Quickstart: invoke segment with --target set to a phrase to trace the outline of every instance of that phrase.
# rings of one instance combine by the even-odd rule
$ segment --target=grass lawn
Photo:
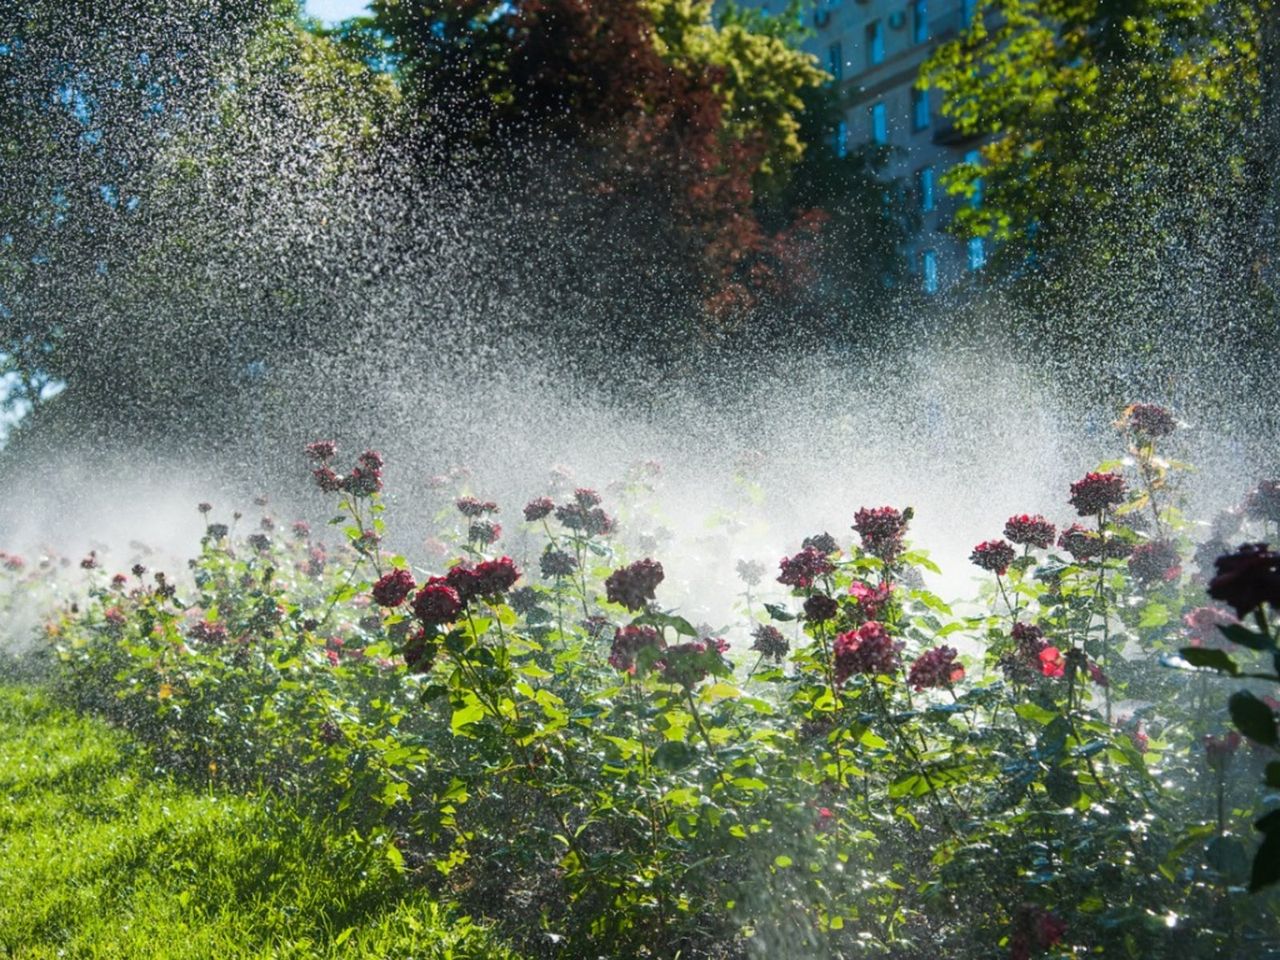
[[[0,685],[0,957],[133,958],[344,957],[465,958],[511,957],[483,928],[441,906],[400,877],[377,849],[329,825],[300,817],[281,801],[197,793],[167,780],[148,777],[145,755],[135,752],[127,738],[100,723],[56,706],[37,688]]]

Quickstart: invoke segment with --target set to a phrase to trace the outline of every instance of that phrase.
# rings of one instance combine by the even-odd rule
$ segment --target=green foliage
[[[368,842],[347,829],[302,813],[280,797],[236,797],[219,790],[197,793],[152,775],[145,750],[117,731],[53,705],[47,693],[4,685],[0,690],[0,852],[0,946],[8,955],[34,958],[63,956],[244,957],[380,957],[489,958],[509,955],[469,919],[444,910],[419,889],[414,889],[381,851],[395,848]]]
[[[529,523],[522,536],[543,539],[547,572],[514,589],[495,575],[508,568],[476,521],[493,507],[472,498],[436,517],[437,533],[469,566],[414,571],[432,589],[456,589],[465,603],[438,615],[412,597],[368,602],[373,583],[410,565],[383,552],[380,487],[366,474],[319,476],[341,505],[333,524],[345,546],[324,548],[312,534],[236,537],[212,524],[187,582],[160,577],[93,586],[92,598],[49,623],[64,695],[146,738],[154,766],[216,789],[293,794],[367,840],[371,856],[464,901],[530,953],[632,955],[648,946],[694,958],[800,943],[808,956],[837,958],[867,948],[885,955],[989,956],[998,944],[1050,930],[1065,949],[1110,955],[1214,957],[1242,938],[1263,939],[1276,919],[1276,899],[1245,896],[1252,853],[1255,889],[1268,879],[1275,821],[1263,815],[1261,854],[1252,850],[1253,791],[1240,788],[1268,756],[1239,753],[1203,672],[1163,666],[1203,626],[1202,591],[1179,567],[1190,543],[1178,506],[1178,468],[1132,427],[1126,413],[1129,494],[1087,518],[1073,549],[1025,546],[987,586],[979,612],[962,615],[922,584],[929,557],[901,543],[912,511],[858,513],[862,544],[814,548],[783,564],[791,589],[744,609],[757,644],[739,656],[661,602],[629,566],[627,542],[592,492],[583,490]],[[1265,752],[1275,740],[1274,718],[1261,690],[1233,700],[1231,715]],[[645,500],[625,488],[619,514],[636,519]]]
[[[1117,4],[1088,0],[984,0],[961,36],[941,46],[923,68],[921,82],[944,93],[943,111],[961,135],[981,139],[981,163],[957,165],[943,180],[952,194],[975,201],[960,206],[953,226],[963,236],[996,240],[997,266],[1016,273],[1032,258],[1046,267],[1103,270],[1178,246],[1182,258],[1190,256],[1211,218],[1215,243],[1233,242],[1220,235],[1224,228],[1241,245],[1257,226],[1252,212],[1266,192],[1267,174],[1257,163],[1266,146],[1249,132],[1260,119],[1259,53],[1263,18],[1271,15],[1268,1],[1132,0]],[[1247,247],[1228,256],[1258,256]]]

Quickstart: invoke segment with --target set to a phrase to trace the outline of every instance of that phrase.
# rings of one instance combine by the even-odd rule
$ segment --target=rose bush
[[[87,600],[49,588],[59,612],[46,624],[66,696],[148,740],[159,768],[236,788],[287,792],[341,817],[407,874],[495,920],[527,955],[727,957],[790,954],[819,957],[1222,956],[1240,943],[1273,943],[1277,901],[1241,891],[1275,878],[1248,865],[1258,850],[1248,821],[1262,801],[1247,783],[1254,775],[1279,788],[1271,675],[1240,666],[1225,642],[1266,654],[1276,649],[1266,607],[1280,605],[1274,552],[1255,544],[1220,560],[1212,582],[1191,567],[1193,528],[1178,510],[1177,473],[1154,444],[1177,439],[1174,419],[1139,405],[1120,419],[1128,463],[1102,464],[1043,509],[1080,520],[1061,532],[1041,514],[1019,514],[973,549],[984,582],[979,612],[958,612],[924,586],[937,567],[909,542],[912,510],[883,505],[850,511],[854,537],[811,536],[780,562],[771,592],[762,566],[726,558],[748,588],[736,640],[694,625],[670,607],[662,564],[624,536],[642,508],[566,482],[533,495],[514,524],[527,547],[505,553],[495,504],[464,491],[442,501],[431,555],[415,562],[384,549],[382,456],[368,450],[344,476],[330,441],[308,446],[317,496],[336,508],[337,546],[301,526],[287,539],[213,520],[184,578],[136,569],[122,581],[108,578],[101,555],[88,570]],[[1204,673],[1210,668],[1257,680],[1224,711]],[[32,564],[6,557],[7,597],[27,589]],[[1280,839],[1279,814],[1264,814],[1261,862]],[[1210,596],[1257,620],[1254,630],[1204,602]],[[1252,746],[1226,748],[1230,720]],[[1260,507],[1240,523],[1274,522]]]

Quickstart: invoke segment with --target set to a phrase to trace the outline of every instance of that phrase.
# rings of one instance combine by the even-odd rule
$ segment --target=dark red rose
[[[367,497],[379,492],[383,489],[380,471],[368,467],[362,464],[353,469],[351,473],[342,482],[342,489],[357,497]]]
[[[843,683],[854,674],[879,675],[891,675],[900,668],[900,654],[904,644],[900,641],[894,641],[883,624],[872,621],[860,627],[837,636],[834,646],[834,662],[836,683]]]
[[[1101,537],[1078,524],[1074,524],[1061,532],[1058,542],[1058,546],[1070,553],[1077,562],[1084,562],[1102,555],[1103,543]]]
[[[650,626],[623,626],[615,632],[608,663],[616,669],[635,674],[637,653],[645,648],[663,649],[665,644],[657,630]]]
[[[1056,531],[1056,527],[1041,515],[1024,514],[1010,517],[1004,527],[1004,537],[1014,544],[1046,549],[1053,544]]]
[[[475,519],[468,526],[468,540],[478,544],[487,545],[494,543],[500,538],[502,530],[501,525],[486,519]]]
[[[753,632],[754,641],[750,649],[762,654],[764,658],[780,662],[789,651],[790,645],[785,635],[774,626],[766,624],[762,624],[757,626]]]
[[[465,516],[472,518],[498,512],[498,505],[492,501],[482,501],[472,495],[458,498],[455,502],[456,508]]]
[[[384,575],[375,583],[372,589],[372,597],[378,605],[389,608],[397,606],[404,602],[411,591],[416,587],[416,583],[411,573],[405,569],[395,569]]]
[[[333,469],[326,464],[313,470],[313,476],[319,489],[326,493],[334,493],[343,489],[343,481]]]
[[[1217,573],[1208,586],[1208,595],[1233,607],[1240,619],[1265,603],[1280,609],[1280,554],[1270,551],[1265,543],[1243,544],[1235,553],[1220,556],[1214,561]]]
[[[403,655],[407,666],[412,672],[421,674],[429,672],[434,664],[438,651],[438,641],[435,636],[424,629],[420,629],[408,638],[403,649]]]
[[[780,562],[780,573],[777,579],[779,583],[798,588],[810,588],[818,577],[831,573],[835,568],[828,556],[811,545],[791,557],[784,557]]]
[[[808,597],[803,604],[805,619],[812,623],[820,623],[829,621],[835,618],[839,611],[839,603],[831,597],[821,593],[815,593]]]
[[[577,504],[584,509],[588,509],[600,505],[602,501],[600,494],[593,489],[585,488],[579,488],[574,491],[574,497]]]
[[[1121,428],[1127,428],[1144,439],[1154,439],[1170,435],[1176,430],[1177,422],[1170,410],[1155,404],[1135,403],[1125,408],[1118,423]]]
[[[310,537],[311,531],[310,525],[304,521],[295,521],[291,528],[295,538],[304,540]]]
[[[1129,570],[1136,579],[1145,584],[1175,580],[1181,572],[1180,557],[1176,547],[1166,540],[1156,540],[1141,544],[1133,549],[1128,561]]]
[[[577,562],[574,556],[566,552],[554,549],[549,547],[542,555],[540,559],[541,575],[546,579],[553,579],[571,575],[577,569]]]
[[[337,450],[336,443],[331,440],[321,440],[310,443],[306,446],[305,451],[308,458],[314,461],[323,463],[336,455]]]
[[[1126,482],[1122,476],[1113,472],[1090,472],[1082,479],[1071,484],[1071,496],[1069,501],[1081,516],[1095,516],[1110,508],[1123,503],[1127,494]]]
[[[542,497],[531,501],[524,506],[524,516],[527,522],[535,522],[549,516],[554,509],[554,504],[550,497]]]
[[[687,642],[666,647],[662,659],[654,665],[661,671],[661,679],[665,682],[691,688],[706,678],[709,672],[721,663],[720,651],[713,641],[703,641]]]
[[[911,514],[910,510],[902,513],[889,505],[877,508],[862,508],[856,513],[853,528],[860,536],[863,548],[866,552],[891,564],[903,550],[905,535]]]
[[[830,555],[839,552],[839,546],[834,536],[825,531],[815,535],[807,537],[802,541],[802,548],[812,548],[825,555]]]
[[[437,625],[454,622],[462,611],[463,603],[457,590],[441,578],[433,577],[420,589],[413,601],[413,611],[418,620],[428,625]]]
[[[607,597],[610,602],[620,603],[629,610],[635,611],[643,609],[647,603],[655,598],[656,588],[665,579],[662,564],[651,559],[644,559],[612,572],[605,582]]]
[[[882,582],[874,587],[864,581],[854,581],[849,588],[849,594],[857,601],[859,613],[864,620],[879,620],[893,595],[893,588],[891,584]]]
[[[965,674],[964,666],[956,662],[957,652],[954,648],[943,645],[931,649],[922,654],[912,665],[907,679],[917,691],[935,687],[949,687],[963,678]]]
[[[520,573],[511,557],[504,556],[498,559],[481,561],[473,569],[473,588],[476,595],[493,598],[499,597],[510,589],[520,577]]]
[[[969,559],[982,569],[1001,575],[1006,573],[1009,565],[1016,559],[1016,552],[1013,546],[1003,540],[980,542],[973,550]]]

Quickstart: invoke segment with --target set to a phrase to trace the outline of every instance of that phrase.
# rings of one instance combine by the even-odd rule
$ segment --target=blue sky
[[[339,21],[366,12],[366,0],[305,0],[306,13],[326,21]]]

